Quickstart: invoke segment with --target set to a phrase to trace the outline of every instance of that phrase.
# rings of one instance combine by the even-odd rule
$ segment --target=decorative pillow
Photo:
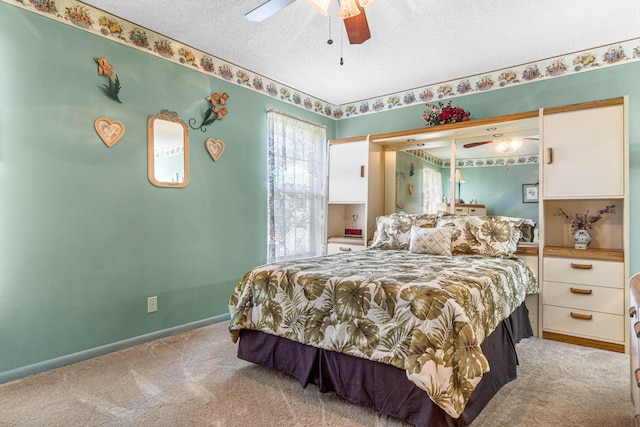
[[[413,253],[452,256],[451,246],[452,238],[454,230],[453,227],[426,228],[415,225],[411,226],[411,236],[409,252]]]
[[[535,225],[533,226],[529,224],[525,223],[520,227],[520,228],[522,236],[521,239],[524,242],[533,242],[534,238],[534,233]]]
[[[395,250],[408,250],[412,223],[412,219],[408,213],[400,212],[384,216],[380,216],[376,220],[377,227],[371,247],[376,249]]]
[[[523,218],[500,216],[495,216],[493,217],[498,219],[511,222],[518,227],[521,233],[520,241],[527,242],[532,242],[533,238],[534,230],[537,222],[527,218]]]
[[[438,221],[439,215],[435,214],[408,214],[404,212],[399,212],[384,216],[380,216],[376,220],[377,227],[371,247],[376,249],[397,250],[408,250],[411,236],[411,228],[413,224],[423,228],[434,227]]]
[[[523,223],[520,228],[522,235],[521,240],[524,242],[533,242],[534,238],[534,231],[536,226],[536,222],[530,219],[523,218]]]
[[[440,219],[437,224],[437,228],[452,224],[455,228],[452,240],[452,255],[477,255],[510,258],[514,258],[520,236],[519,222],[501,220],[497,217],[453,216]]]
[[[412,220],[412,224],[424,228],[431,228],[435,227],[437,222],[440,217],[440,214],[410,214]]]

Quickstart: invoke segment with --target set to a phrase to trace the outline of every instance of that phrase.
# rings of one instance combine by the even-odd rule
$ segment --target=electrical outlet
[[[158,309],[158,305],[157,296],[147,297],[147,312],[149,313],[156,312]]]

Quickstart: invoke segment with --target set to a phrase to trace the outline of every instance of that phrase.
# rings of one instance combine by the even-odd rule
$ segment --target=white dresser
[[[543,260],[543,325],[547,338],[552,338],[554,333],[601,341],[603,347],[619,351],[624,351],[625,336],[624,277],[624,265],[623,261],[577,258],[562,256],[552,256],[548,251]]]
[[[629,281],[629,302],[630,306],[628,310],[630,326],[630,388],[632,401],[635,411],[634,426],[640,427],[640,308],[638,304],[640,303],[640,273],[636,273]]]
[[[456,204],[454,207],[454,214],[457,215],[483,216],[487,216],[487,210],[485,205],[475,204]],[[436,203],[435,206],[436,211],[448,211],[450,206],[449,204],[445,203]]]

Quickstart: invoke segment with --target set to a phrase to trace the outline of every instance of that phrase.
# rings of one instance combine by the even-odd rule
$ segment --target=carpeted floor
[[[330,393],[322,395],[314,385],[303,389],[294,379],[236,359],[236,345],[230,342],[225,322],[133,347],[104,356],[9,383],[0,386],[0,426],[298,426],[356,427],[361,426],[408,426],[399,421],[347,402]],[[630,400],[628,359],[626,355],[532,338],[518,344],[520,363],[517,379],[504,387],[473,423],[472,427],[519,426],[633,426],[633,408]]]

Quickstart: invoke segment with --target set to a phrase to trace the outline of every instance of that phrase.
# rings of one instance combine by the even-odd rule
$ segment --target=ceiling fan
[[[468,149],[480,146],[491,143],[498,142],[498,146],[496,146],[496,150],[503,153],[508,152],[512,152],[518,149],[522,144],[522,140],[539,140],[539,138],[531,137],[519,137],[517,138],[512,138],[500,139],[477,142],[468,143],[463,145],[463,148]]]
[[[364,8],[374,0],[339,0],[340,6],[340,11],[338,17],[344,21],[345,28],[347,32],[350,44],[360,44],[368,40],[371,36]],[[269,0],[244,15],[250,21],[259,22],[274,14],[297,0]],[[326,16],[332,0],[309,0],[309,3],[318,11]]]

